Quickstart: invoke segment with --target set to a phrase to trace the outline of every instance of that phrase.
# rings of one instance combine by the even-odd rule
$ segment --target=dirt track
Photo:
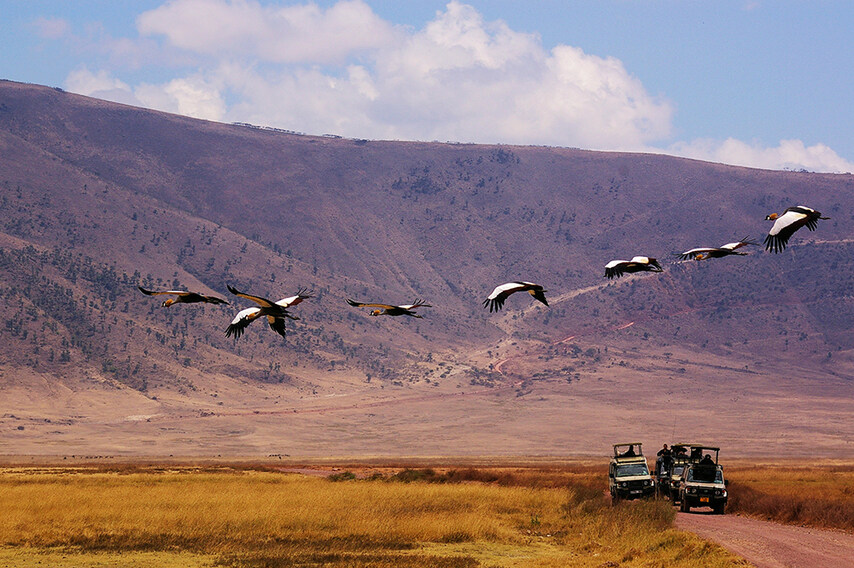
[[[699,511],[695,513],[678,513],[676,523],[677,528],[695,533],[703,538],[713,541],[748,560],[758,568],[806,567],[813,568],[837,568],[845,566],[854,566],[854,534],[837,531],[786,525],[733,515],[717,515]]]

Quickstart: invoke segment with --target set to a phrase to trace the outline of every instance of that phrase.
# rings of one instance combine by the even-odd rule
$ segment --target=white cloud
[[[332,132],[353,137],[565,145],[629,150],[668,136],[672,111],[669,104],[648,95],[640,81],[630,75],[617,59],[592,56],[575,47],[560,46],[548,53],[536,35],[514,32],[502,22],[487,23],[472,7],[453,1],[421,30],[399,35],[358,64],[330,68],[284,65],[258,71],[256,63],[230,57],[207,71],[207,76],[238,99],[227,111],[228,120],[253,122],[314,133]],[[223,42],[230,46],[240,34],[233,33]],[[196,48],[209,49],[204,41]],[[270,54],[267,63],[276,59]]]
[[[176,0],[139,16],[137,22],[140,33],[144,35],[162,35],[174,46],[198,53],[215,56],[248,56],[279,63],[322,63],[339,62],[354,52],[380,47],[391,41],[394,35],[393,26],[381,19],[362,0],[342,0],[324,12],[315,4],[287,6],[265,5],[249,0]]]
[[[122,81],[113,77],[105,70],[100,70],[96,73],[92,72],[85,66],[71,72],[66,79],[65,87],[68,91],[88,96],[136,106],[143,106],[142,102],[135,97],[130,86]]]
[[[313,4],[291,6],[263,5],[251,0],[176,0],[138,17],[140,34],[164,38],[163,51],[179,49],[206,62],[189,77],[177,77],[161,85],[145,84],[133,89],[135,96],[147,106],[202,118],[250,122],[315,133],[334,133],[354,137],[557,145],[607,149],[637,149],[667,138],[671,129],[672,105],[649,95],[640,81],[629,74],[619,60],[588,55],[578,48],[561,45],[548,52],[537,35],[512,31],[503,21],[488,22],[472,7],[454,0],[421,30],[405,32],[378,18],[362,0],[341,1],[324,11]],[[340,61],[345,63],[321,68],[314,64]],[[123,45],[125,52],[134,53],[132,46]],[[358,53],[362,59],[346,58]]]
[[[758,143],[750,144],[731,138],[723,141],[704,139],[674,144],[667,151],[676,155],[704,160],[765,169],[788,170],[799,170],[804,169],[810,171],[839,173],[854,172],[854,164],[842,158],[828,146],[821,144],[807,146],[800,140],[782,140],[777,147],[766,147]]]
[[[396,48],[378,53],[374,74],[380,95],[369,110],[377,125],[392,137],[467,141],[566,145],[608,148],[635,148],[666,136],[670,127],[671,107],[664,101],[653,100],[638,80],[629,75],[619,61],[585,54],[579,47],[559,46],[548,53],[537,36],[512,31],[503,22],[485,23],[474,8],[452,1],[443,13]]]
[[[226,108],[217,88],[198,76],[175,79],[163,85],[142,84],[134,88],[122,81],[111,76],[108,71],[103,70],[93,73],[85,66],[70,73],[65,82],[65,89],[71,92],[120,103],[146,107],[203,119],[220,121],[224,119]]]
[[[136,89],[135,93],[137,97],[145,106],[179,114],[207,120],[221,121],[225,118],[226,106],[218,88],[203,78],[198,76],[175,79],[164,85],[155,85],[145,84]]]
[[[37,34],[41,37],[47,39],[59,39],[67,36],[70,32],[70,25],[66,20],[59,18],[46,18],[42,17],[35,20],[33,24]]]
[[[487,22],[473,7],[453,0],[421,29],[403,29],[381,19],[361,0],[342,0],[325,10],[312,3],[295,5],[247,0],[174,0],[138,16],[139,38],[117,38],[101,34],[101,50],[110,53],[109,63],[115,67],[152,65],[172,76],[160,83],[126,84],[105,71],[93,73],[84,68],[69,75],[66,88],[75,92],[211,120],[248,122],[316,134],[331,133],[361,138],[578,146],[590,149],[663,152],[706,160],[770,169],[806,169],[816,171],[854,171],[852,165],[822,143],[807,147],[799,140],[787,140],[772,149],[731,139],[724,141],[697,140],[672,144],[673,104],[647,92],[641,81],[629,73],[619,59],[588,54],[578,47],[559,45],[547,51],[538,35],[513,31],[502,21]],[[62,23],[44,24],[45,33],[64,33]]]

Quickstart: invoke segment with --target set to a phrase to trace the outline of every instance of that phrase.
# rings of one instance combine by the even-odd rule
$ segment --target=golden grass
[[[481,474],[453,474],[442,483],[405,483],[381,479],[332,482],[327,479],[251,470],[91,473],[16,471],[0,473],[0,554],[75,554],[81,566],[89,555],[161,553],[164,566],[171,555],[184,554],[198,566],[210,561],[223,566],[374,566],[378,567],[463,566],[734,566],[738,562],[722,549],[670,528],[674,513],[667,502],[638,502],[610,508],[599,485],[559,483],[561,477],[593,480],[584,473],[563,472],[503,471],[503,483],[462,480]],[[130,562],[130,555],[121,565],[144,566]]]
[[[727,511],[752,515],[780,522],[854,531],[854,466],[848,465],[835,466],[771,467],[764,466],[727,468],[727,476],[730,481]]]
[[[0,566],[20,568],[111,568],[118,567],[149,568],[212,568],[218,565],[218,556],[199,554],[182,551],[110,551],[86,552],[61,548],[42,549],[27,547],[0,547]]]

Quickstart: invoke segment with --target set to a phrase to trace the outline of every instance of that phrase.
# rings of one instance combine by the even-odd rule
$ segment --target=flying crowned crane
[[[497,286],[483,302],[484,309],[488,307],[490,312],[496,312],[501,310],[506,299],[512,294],[517,292],[526,291],[536,299],[547,306],[548,304],[543,286],[534,283],[522,281],[513,281]]]
[[[379,316],[381,315],[396,316],[406,315],[412,317],[421,318],[424,317],[411,310],[421,307],[433,307],[419,299],[415,300],[412,304],[404,305],[394,305],[378,303],[367,303],[357,302],[351,299],[347,299],[348,304],[355,307],[373,307],[378,309],[373,310],[368,314],[371,316]]]
[[[636,256],[629,260],[613,260],[606,264],[605,271],[605,276],[610,279],[622,277],[624,273],[649,272],[663,272],[662,268],[656,259],[644,256]]]
[[[751,241],[746,237],[740,241],[725,244],[720,247],[701,247],[691,249],[677,255],[683,260],[690,260],[692,259],[697,261],[704,260],[711,258],[720,258],[732,255],[739,255],[743,256],[747,254],[746,252],[737,252],[737,249],[750,245],[758,245],[758,243]]]
[[[194,292],[179,290],[157,291],[148,290],[138,285],[138,289],[144,294],[149,296],[158,295],[172,295],[176,297],[167,299],[162,304],[163,307],[168,307],[173,304],[178,303],[199,303],[222,304],[229,304],[229,302],[217,297],[204,295]]]
[[[248,294],[241,292],[229,285],[228,290],[234,295],[251,300],[259,305],[259,307],[252,307],[239,311],[226,330],[226,337],[234,336],[235,340],[241,336],[247,326],[260,317],[266,316],[270,328],[282,336],[286,337],[285,319],[299,320],[286,310],[300,303],[304,300],[314,296],[305,289],[300,289],[297,294],[274,302],[265,298]]]
[[[777,253],[781,252],[786,248],[789,238],[801,227],[805,226],[811,231],[816,231],[818,219],[826,220],[830,217],[823,217],[820,212],[805,206],[794,206],[786,209],[782,215],[774,213],[766,216],[765,220],[773,220],[774,224],[764,240],[765,249]]]

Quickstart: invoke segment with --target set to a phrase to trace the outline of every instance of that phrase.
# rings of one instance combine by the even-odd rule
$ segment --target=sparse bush
[[[812,467],[808,468],[765,468],[735,469],[727,473],[730,480],[727,511],[757,516],[778,522],[850,530],[854,530],[854,481],[854,467]]]
[[[349,481],[357,479],[356,474],[350,471],[344,471],[346,472],[337,473],[327,476],[327,480],[334,482]]]
[[[397,481],[407,483],[416,482],[445,483],[448,479],[443,475],[439,474],[434,470],[429,468],[421,469],[413,469],[407,468],[389,477],[391,481]]]

